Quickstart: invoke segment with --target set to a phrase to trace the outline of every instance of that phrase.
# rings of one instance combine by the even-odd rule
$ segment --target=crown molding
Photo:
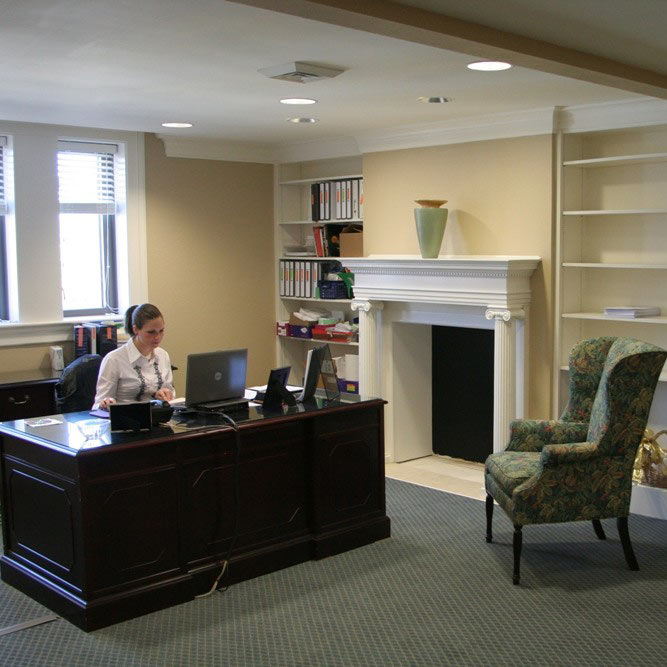
[[[554,107],[549,108],[471,117],[443,122],[398,127],[384,130],[366,132],[356,137],[362,153],[366,153],[411,148],[434,146],[497,139],[554,133]]]
[[[196,139],[158,134],[157,137],[162,140],[165,148],[165,153],[168,157],[204,159],[237,162],[270,163],[275,162],[275,151],[270,145],[197,138]]]
[[[304,142],[281,144],[275,148],[275,161],[282,163],[297,162],[324,159],[331,159],[361,155],[361,153],[357,139],[353,137],[337,137],[327,139]]]
[[[667,101],[654,98],[638,98],[630,100],[587,105],[539,109],[455,119],[444,122],[403,126],[365,132],[352,136],[274,145],[184,138],[161,134],[157,135],[164,143],[166,156],[257,163],[286,163],[354,156],[368,153],[547,134],[551,134],[558,130],[570,133],[638,127],[667,124]]]
[[[654,98],[637,98],[623,101],[586,105],[564,107],[558,110],[556,116],[556,129],[568,133],[608,130],[656,125],[667,124],[667,101]]]

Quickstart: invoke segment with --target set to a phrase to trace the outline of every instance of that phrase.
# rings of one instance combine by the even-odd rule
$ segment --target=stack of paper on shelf
[[[661,312],[659,307],[620,306],[613,307],[605,307],[604,312],[605,316],[628,318],[635,318],[660,316]]]

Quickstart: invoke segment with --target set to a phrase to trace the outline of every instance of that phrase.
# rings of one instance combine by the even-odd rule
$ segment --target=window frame
[[[124,171],[121,175],[127,205],[116,212],[116,250],[120,269],[117,279],[119,295],[119,309],[121,313],[132,303],[147,301],[147,260],[144,155],[144,133],[76,127],[0,121],[0,135],[7,136],[13,175],[5,219],[6,231],[10,322],[0,322],[0,346],[59,342],[71,337],[73,323],[84,321],[120,321],[122,317],[115,315],[64,317],[62,310],[62,295],[60,286],[59,231],[59,213],[57,167],[58,141],[86,141],[118,144],[125,152]]]
[[[116,193],[114,186],[113,213],[108,212],[102,213],[98,208],[104,209],[104,205],[91,202],[87,203],[81,202],[71,203],[59,202],[60,214],[92,213],[100,216],[100,221],[102,245],[101,250],[103,268],[109,269],[107,276],[100,276],[104,295],[105,305],[100,308],[72,309],[63,309],[63,317],[115,316],[119,313],[119,305],[117,278],[118,270],[116,248],[117,243],[115,215],[117,206],[124,203],[117,200]],[[124,161],[124,154],[123,147],[113,143],[101,142],[59,141],[58,157],[62,153],[78,153],[88,155],[106,154],[112,156],[113,170],[113,186],[117,178],[118,170],[118,154]],[[59,185],[60,189],[60,160],[59,163]],[[119,188],[119,192],[125,192],[125,188]]]
[[[9,301],[8,297],[7,264],[7,254],[6,231],[5,224],[7,208],[6,199],[7,201],[5,184],[6,178],[5,158],[7,143],[7,138],[0,135],[0,321],[5,321],[9,319]]]

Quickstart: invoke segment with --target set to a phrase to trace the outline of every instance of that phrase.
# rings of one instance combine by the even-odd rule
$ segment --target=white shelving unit
[[[276,273],[278,273],[280,260],[299,260],[320,262],[338,260],[344,265],[344,258],[316,257],[311,239],[314,225],[340,224],[362,226],[364,221],[361,217],[337,219],[332,214],[328,220],[312,221],[311,216],[311,186],[316,183],[342,181],[362,178],[360,157],[345,158],[278,165],[276,172],[275,229]],[[351,320],[358,315],[351,310],[351,299],[321,299],[309,297],[281,296],[279,290],[279,281],[277,281],[276,296],[276,321],[287,321],[291,313],[298,311],[301,306],[309,306],[330,311],[343,311],[345,317]],[[320,340],[276,336],[278,364],[291,366],[290,383],[301,384],[308,349],[324,342]],[[333,357],[358,353],[358,342],[329,342]],[[313,248],[313,255],[291,255],[285,252],[291,247]]]
[[[580,339],[603,335],[631,336],[667,348],[667,126],[654,126],[649,128],[558,134],[557,164],[558,197],[555,276],[556,280],[554,414],[560,414],[567,399],[567,366],[569,350]],[[633,511],[667,518],[667,491],[639,485],[633,494]],[[667,425],[667,369],[662,370],[648,425],[656,431]],[[604,316],[606,306],[658,306],[661,310],[660,316],[634,319]]]

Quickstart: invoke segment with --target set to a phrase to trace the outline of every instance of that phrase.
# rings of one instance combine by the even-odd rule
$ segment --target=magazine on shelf
[[[660,316],[661,312],[659,307],[620,306],[615,306],[611,307],[605,307],[604,312],[606,316],[629,318],[636,318]]]

